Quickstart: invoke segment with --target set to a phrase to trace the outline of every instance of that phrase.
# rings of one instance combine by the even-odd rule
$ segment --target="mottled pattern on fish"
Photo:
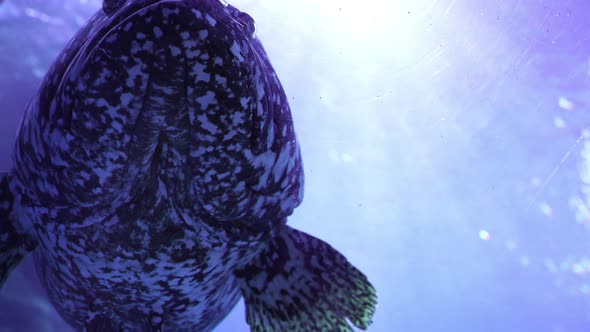
[[[21,186],[29,198],[69,208],[72,203],[82,207],[75,220],[63,221],[72,226],[86,226],[101,220],[146,188],[146,178],[154,178],[148,169],[166,169],[167,196],[180,198],[179,206],[190,212],[204,210],[216,220],[233,220],[246,216],[259,220],[264,216],[265,201],[270,201],[269,208],[279,202],[282,215],[288,215],[298,203],[302,181],[301,161],[286,97],[260,43],[244,30],[230,13],[237,11],[216,1],[159,2],[149,7],[149,1],[134,1],[113,17],[96,15],[60,56],[47,75],[40,93],[27,112],[25,121],[18,140],[17,163],[26,167],[18,169],[18,175],[28,184]],[[249,227],[265,228],[269,222],[246,222]],[[97,206],[104,210],[103,215],[96,216]],[[199,199],[199,208],[194,207],[194,197]],[[131,13],[133,17],[117,22]]]
[[[208,307],[224,316],[223,310],[211,306],[209,302],[236,302],[239,292],[228,275],[220,279],[214,271],[228,271],[276,225],[281,225],[301,199],[301,166],[286,98],[260,44],[234,21],[229,9],[215,1],[165,2],[150,6],[137,0],[115,16],[96,15],[60,56],[48,74],[39,96],[27,111],[27,116],[35,119],[24,123],[17,146],[17,172],[24,201],[46,202],[46,205],[23,208],[40,219],[35,221],[44,251],[39,257],[45,268],[46,282],[63,316],[92,299],[96,308],[104,307],[100,290],[117,280],[115,304],[149,303],[145,310],[181,311],[182,306]],[[191,321],[199,322],[199,310],[187,313]],[[130,293],[127,283],[140,282]],[[179,286],[175,289],[160,286],[164,283]],[[202,330],[207,326],[195,325],[195,329]],[[213,294],[204,301],[202,294]],[[288,189],[276,196],[279,188]],[[214,276],[218,282],[206,282]],[[125,17],[139,9],[130,19]],[[182,322],[178,316],[170,321]],[[114,293],[111,285],[106,292]]]
[[[303,168],[287,98],[260,42],[256,39],[254,21],[246,14],[215,0],[140,0],[127,2],[114,0],[103,4],[104,11],[99,11],[60,54],[25,114],[17,139],[11,180],[2,183],[17,195],[5,214],[19,223],[19,233],[6,236],[10,239],[36,238],[26,252],[38,245],[35,256],[41,278],[55,307],[66,321],[80,330],[210,331],[231,310],[242,294],[248,294],[259,273],[251,270],[253,266],[263,266],[282,274],[285,281],[274,287],[289,287],[290,272],[278,270],[289,264],[265,264],[263,251],[271,253],[295,231],[285,226],[287,218],[303,199]],[[351,290],[357,277],[363,298],[342,303],[366,313],[359,326],[367,326],[375,306],[375,293],[368,281],[335,250],[322,250],[326,260],[339,263],[305,270],[311,283],[321,267],[341,268],[342,273],[326,280],[337,282],[349,278]],[[317,326],[337,328],[346,325],[342,310],[328,307],[316,308],[313,303],[323,305],[338,298],[329,294],[339,291],[321,286],[315,296],[323,296],[323,301],[311,301],[307,309],[333,313],[317,316]],[[248,321],[253,329],[273,331],[302,323],[261,324],[264,309]],[[297,301],[298,294],[314,288],[306,288],[295,273],[289,301],[303,303],[311,298],[309,293]],[[280,288],[270,293],[247,297],[247,304],[270,300]],[[318,254],[293,247],[288,259]],[[323,248],[324,242],[301,234],[305,238]],[[299,315],[294,312],[283,314],[283,318]],[[19,244],[10,249],[18,254]],[[0,261],[0,266],[17,264]]]

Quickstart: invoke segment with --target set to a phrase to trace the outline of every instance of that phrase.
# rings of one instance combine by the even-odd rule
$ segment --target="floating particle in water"
[[[52,17],[42,12],[30,7],[26,7],[24,10],[25,15],[31,18],[38,20],[43,23],[59,26],[63,26],[65,23],[64,21],[58,18]]]
[[[575,212],[575,220],[581,224],[589,224],[590,220],[590,207],[589,205],[590,199],[590,133],[585,129],[581,137],[582,137],[584,141],[583,146],[580,152],[581,161],[579,167],[579,178],[581,183],[580,194],[570,198],[569,202],[570,206]]]
[[[566,127],[566,123],[564,119],[558,116],[556,118],[555,116],[553,123],[554,121],[554,126],[557,128],[562,129]]]
[[[333,150],[332,150],[328,152],[328,158],[329,158],[331,162],[336,164],[340,162],[339,153],[337,151]]]
[[[560,97],[558,101],[558,104],[560,108],[570,111],[573,110],[574,105],[573,104],[571,101],[564,97]]]
[[[587,271],[584,265],[580,263],[576,263],[572,265],[572,270],[575,274],[580,275],[582,275],[586,273]]]
[[[491,236],[489,232],[485,230],[480,230],[479,232],[479,236],[482,240],[487,241],[491,239]]]
[[[351,154],[346,153],[342,153],[341,156],[341,160],[345,163],[351,163],[355,160],[354,159]]]
[[[575,274],[580,276],[585,275],[590,273],[590,258],[582,258],[580,260],[567,265],[568,269],[569,270]]]
[[[518,247],[517,243],[516,242],[512,240],[509,240],[505,242],[505,247],[510,251],[515,251]]]
[[[590,220],[590,209],[586,203],[582,198],[578,196],[575,196],[570,199],[570,206],[574,209],[575,213],[575,218],[578,223],[583,224],[587,224]]]
[[[569,271],[570,270],[570,266],[571,264],[567,261],[563,261],[560,265],[561,270]]]
[[[545,216],[550,217],[553,215],[553,210],[549,204],[545,203],[541,203],[540,202],[539,207],[541,211]]]
[[[345,152],[339,152],[334,150],[330,150],[328,154],[328,157],[332,163],[336,164],[347,163],[354,163],[355,161],[354,157],[350,154]]]

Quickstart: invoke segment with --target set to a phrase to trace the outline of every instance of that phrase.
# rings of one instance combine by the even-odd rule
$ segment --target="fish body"
[[[345,317],[364,329],[370,322],[376,300],[374,290],[365,277],[325,242],[286,226],[287,218],[303,199],[304,178],[302,160],[286,95],[263,47],[256,36],[254,19],[236,8],[216,0],[110,0],[78,32],[54,62],[25,113],[16,138],[13,168],[0,177],[0,286],[22,257],[33,250],[39,275],[53,305],[68,324],[81,331],[212,331],[243,295],[247,309],[247,320],[253,331],[349,330]]]

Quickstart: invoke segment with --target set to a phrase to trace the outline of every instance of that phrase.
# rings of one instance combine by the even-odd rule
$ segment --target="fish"
[[[289,226],[286,221],[303,200],[304,180],[302,156],[286,94],[257,34],[253,17],[220,0],[104,0],[101,7],[77,33],[54,61],[23,115],[15,141],[10,169],[0,174],[0,288],[25,255],[32,253],[40,280],[58,314],[77,331],[209,331],[215,328],[243,298],[250,331],[352,331],[353,327],[368,329],[377,305],[376,291],[365,275],[328,243]]]

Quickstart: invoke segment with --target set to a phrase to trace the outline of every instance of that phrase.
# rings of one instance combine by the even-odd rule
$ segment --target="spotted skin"
[[[303,168],[287,97],[255,33],[254,21],[249,15],[217,0],[114,0],[103,3],[103,9],[90,19],[57,58],[24,116],[16,140],[13,169],[2,182],[12,204],[0,211],[1,235],[5,232],[17,260],[36,246],[34,253],[41,280],[59,314],[78,331],[207,331],[213,329],[231,310],[242,294],[251,294],[249,280],[257,275],[246,271],[278,247],[277,241],[291,233],[285,220],[303,200]],[[350,304],[372,313],[373,302]],[[0,260],[0,278],[7,277],[2,268],[19,263]],[[315,294],[330,302],[332,289]],[[292,259],[312,253],[294,250]],[[294,292],[307,291],[294,282]],[[253,329],[261,324],[248,320]],[[373,289],[364,278],[360,283]],[[354,267],[343,264],[344,272]],[[326,259],[338,258],[330,252]]]

